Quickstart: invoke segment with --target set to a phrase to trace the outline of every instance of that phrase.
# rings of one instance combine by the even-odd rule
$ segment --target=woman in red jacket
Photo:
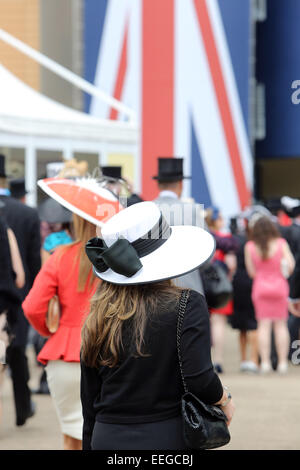
[[[38,359],[41,363],[46,365],[47,379],[51,395],[53,399],[62,431],[65,450],[72,450],[81,449],[82,431],[82,415],[80,397],[80,354],[81,328],[89,309],[89,301],[95,290],[98,283],[92,272],[90,263],[85,254],[84,247],[88,240],[95,236],[95,226],[73,213],[75,241],[68,245],[59,248],[48,258],[36,278],[32,288],[23,304],[24,313],[31,324],[41,335],[49,338],[39,354]],[[59,299],[61,315],[58,330],[52,335],[46,325],[46,318],[49,302],[56,294]]]

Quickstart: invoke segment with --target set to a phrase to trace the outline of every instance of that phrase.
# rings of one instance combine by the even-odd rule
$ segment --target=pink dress
[[[263,260],[258,252],[253,240],[246,243],[249,248],[250,254],[256,272],[252,288],[252,300],[255,310],[257,320],[264,319],[276,320],[281,319],[287,319],[288,315],[288,305],[289,285],[286,279],[282,274],[281,269],[281,262],[283,255],[283,249],[284,239],[278,238],[277,247],[274,254],[270,258]]]

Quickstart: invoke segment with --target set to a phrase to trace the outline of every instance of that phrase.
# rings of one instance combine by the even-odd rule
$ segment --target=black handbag
[[[208,405],[199,400],[195,395],[188,391],[184,377],[181,356],[180,342],[181,336],[181,331],[187,302],[189,294],[189,290],[184,290],[181,296],[179,306],[177,328],[177,347],[180,370],[184,389],[184,393],[181,399],[181,408],[183,423],[183,434],[185,443],[189,449],[205,450],[216,448],[227,445],[231,438],[227,424],[227,420],[226,416],[220,407],[215,405]]]
[[[226,270],[219,261],[213,261],[200,271],[201,275],[205,297],[209,308],[220,308],[224,306],[232,299],[233,291],[232,284],[228,278]]]

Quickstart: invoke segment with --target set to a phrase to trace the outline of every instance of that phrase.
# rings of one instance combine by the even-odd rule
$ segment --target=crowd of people
[[[224,371],[221,366],[224,349],[224,325],[228,323],[233,328],[239,330],[240,352],[240,370],[244,372],[265,373],[275,370],[282,375],[288,371],[288,362],[292,355],[294,339],[299,339],[299,324],[295,307],[297,298],[292,292],[297,285],[298,280],[294,270],[300,251],[298,233],[298,241],[295,231],[298,227],[293,220],[296,206],[293,211],[282,203],[278,202],[276,209],[271,212],[266,206],[256,205],[248,208],[232,221],[231,229],[222,235],[236,240],[236,247],[232,246],[229,251],[221,251],[221,259],[232,285],[232,298],[225,306],[218,310],[211,309],[213,347],[216,351],[216,364],[220,372]],[[223,219],[215,207],[214,210],[215,218],[220,225]],[[216,225],[211,224],[212,215],[209,211],[208,226],[212,231]],[[217,249],[215,257],[220,260],[220,256]],[[216,322],[214,318],[215,314],[219,317]],[[284,221],[280,216],[285,213]]]
[[[71,204],[48,197],[36,209],[26,206],[24,181],[9,181],[5,168],[5,156],[0,156],[0,341],[6,345],[6,360],[13,384],[17,426],[22,426],[36,411],[29,384],[30,373],[26,353],[29,331],[42,369],[39,389],[34,393],[50,393],[61,429],[64,450],[91,449],[186,449],[180,413],[180,400],[183,393],[183,376],[189,390],[206,404],[220,406],[229,425],[234,414],[234,401],[220,378],[225,373],[224,354],[227,326],[239,330],[240,371],[244,373],[287,373],[294,340],[299,338],[300,296],[299,290],[300,250],[300,201],[285,197],[275,208],[256,205],[247,208],[227,225],[219,207],[207,207],[183,198],[183,160],[178,158],[159,158],[156,179],[159,196],[153,201],[142,201],[122,176],[122,167],[102,167],[97,178],[88,175],[86,164],[68,162],[57,177],[72,179],[109,203],[118,201],[125,187],[126,204],[104,223],[96,223],[82,208],[70,210]],[[189,291],[180,342],[183,372],[178,362],[177,312],[182,293]],[[0,364],[0,386],[5,374],[5,364]],[[55,313],[57,323],[51,325]]]

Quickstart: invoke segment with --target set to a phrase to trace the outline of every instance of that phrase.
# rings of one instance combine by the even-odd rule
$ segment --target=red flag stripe
[[[157,174],[157,156],[173,156],[174,86],[174,0],[143,0],[142,15],[142,42],[143,46],[142,57],[142,145],[142,194],[145,199],[153,199],[157,192],[156,184],[151,177]]]

